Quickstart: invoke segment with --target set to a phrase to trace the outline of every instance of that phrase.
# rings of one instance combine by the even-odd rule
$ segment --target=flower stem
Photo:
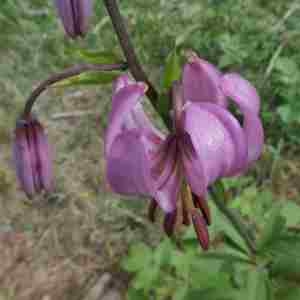
[[[105,6],[110,17],[115,31],[117,35],[122,49],[130,70],[132,74],[136,81],[142,81],[147,83],[148,87],[147,95],[149,98],[153,106],[156,107],[158,100],[158,93],[155,89],[153,85],[148,78],[141,65],[139,61],[132,43],[123,18],[121,14],[116,0],[103,0]]]
[[[63,80],[74,76],[79,75],[84,72],[91,71],[104,71],[123,70],[127,68],[127,66],[124,62],[119,64],[81,64],[75,65],[64,70],[58,73],[53,74],[48,78],[40,83],[33,91],[26,101],[23,113],[23,118],[29,115],[35,102],[41,93],[47,89],[50,86],[58,82]]]
[[[214,186],[210,187],[210,193],[212,197],[212,199],[217,207],[228,219],[245,242],[249,249],[252,254],[255,254],[257,251],[255,243],[251,236],[249,234],[248,230],[245,225],[235,213],[235,212],[228,208],[224,200],[224,188],[221,182],[216,182]]]

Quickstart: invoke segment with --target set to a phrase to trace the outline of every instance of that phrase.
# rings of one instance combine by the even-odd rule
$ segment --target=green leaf
[[[224,231],[223,237],[224,243],[233,249],[243,254],[248,255],[249,255],[249,252],[244,248],[242,244],[235,240],[229,235],[225,232]]]
[[[206,300],[231,300],[236,299],[235,294],[237,293],[233,289],[229,290],[224,290],[221,288],[218,288],[214,289],[191,289],[187,294],[185,299],[188,300],[197,300],[201,299]],[[261,300],[259,298],[255,300]]]
[[[267,283],[268,277],[267,272],[264,270],[258,269],[254,269],[249,271],[248,275],[247,286],[247,294],[246,299],[249,300],[268,300],[268,281]]]
[[[188,292],[189,288],[187,285],[182,285],[184,286],[179,286],[176,290],[172,298],[172,300],[183,300],[187,299],[186,296]]]
[[[77,56],[82,59],[89,63],[96,64],[109,64],[120,63],[122,62],[122,58],[121,58],[114,53],[110,51],[93,51],[82,49],[80,49],[76,51]]]
[[[272,246],[270,245],[276,241],[276,240],[280,239],[281,234],[285,228],[286,221],[284,217],[281,214],[281,207],[280,205],[276,205],[271,211],[271,212],[264,229],[261,237],[259,241],[258,242],[258,250],[259,252],[263,252],[266,248]]]
[[[169,90],[169,89],[172,85],[173,82],[180,79],[181,73],[181,66],[180,59],[177,52],[177,48],[175,48],[168,56],[166,62],[163,80],[163,87],[165,90]]]
[[[169,118],[170,103],[170,99],[168,95],[166,94],[162,94],[159,96],[158,103],[158,111],[159,113],[166,122],[168,122]]]
[[[154,288],[157,283],[159,283],[159,279],[161,274],[160,269],[157,265],[146,265],[143,270],[138,273],[137,274],[135,278],[133,283],[133,287],[138,290],[144,290],[145,292],[149,291]]]
[[[287,226],[291,226],[296,225],[300,223],[300,206],[295,203],[291,201],[287,201],[284,205],[281,211],[281,215],[285,217],[287,221]]]
[[[109,71],[105,72],[89,72],[81,74],[77,76],[72,77],[68,79],[66,79],[54,85],[57,87],[68,87],[82,85],[93,85],[104,84],[108,84],[114,81],[117,77],[121,75],[122,73],[118,71]]]
[[[279,294],[278,299],[291,300],[299,300],[300,298],[300,288],[287,286],[287,287],[282,295],[280,295]]]
[[[208,253],[201,255],[201,257],[208,260],[209,259],[226,261],[232,263],[238,263],[247,264],[251,264],[251,261],[246,258],[234,254],[228,253],[223,252],[225,251],[219,251],[215,250],[217,251],[209,251]]]
[[[140,300],[145,298],[145,297],[144,293],[140,290],[137,290],[131,287],[131,289],[130,287],[127,293],[127,300]]]
[[[173,246],[170,240],[171,239],[166,238],[163,242],[161,242],[157,248],[155,250],[153,256],[154,262],[158,267],[169,264],[172,255],[171,254],[171,253],[173,249]]]
[[[142,270],[150,264],[152,260],[152,250],[146,245],[142,243],[140,243],[133,246],[131,246],[128,256],[122,262],[122,267],[127,271],[132,272],[136,272],[140,270]]]
[[[274,276],[280,276],[285,277],[295,275],[293,276],[298,276],[300,280],[300,255],[297,257],[285,255],[283,254],[282,256],[278,257],[275,258],[273,263],[270,268],[271,274]]]

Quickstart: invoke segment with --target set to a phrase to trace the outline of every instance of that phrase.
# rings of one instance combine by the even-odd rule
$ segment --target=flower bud
[[[75,38],[79,36],[84,36],[88,29],[89,18],[91,14],[92,10],[92,0],[55,0],[56,5],[58,12],[58,14],[61,20],[66,32],[71,38]]]
[[[30,117],[28,120],[18,120],[14,134],[13,147],[13,157],[16,170],[16,174],[22,188],[29,198],[45,189],[46,193],[51,191],[53,187],[53,181],[52,162],[49,144],[46,135],[42,126],[37,120]]]

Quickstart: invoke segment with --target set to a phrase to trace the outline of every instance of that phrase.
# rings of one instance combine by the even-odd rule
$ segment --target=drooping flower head
[[[90,16],[92,11],[92,0],[55,0],[56,5],[58,12],[58,14],[61,20],[66,32],[71,38],[75,38],[80,36],[84,36],[88,29],[89,21]]]
[[[115,192],[128,195],[144,195],[152,198],[149,214],[150,218],[154,219],[155,208],[159,205],[165,213],[164,227],[167,234],[172,234],[175,225],[178,221],[187,225],[192,222],[201,245],[204,249],[208,249],[209,241],[207,226],[211,221],[209,210],[206,200],[208,187],[221,177],[238,175],[244,172],[259,156],[262,150],[263,142],[263,131],[260,119],[258,115],[260,102],[255,89],[250,83],[237,74],[222,75],[214,66],[192,54],[183,70],[182,81],[173,83],[172,94],[173,107],[172,111],[173,129],[169,134],[164,134],[156,129],[144,112],[140,100],[146,92],[146,84],[132,82],[126,75],[119,78],[115,83],[110,116],[106,135],[105,152],[107,163],[107,180]],[[227,108],[229,99],[236,103],[243,116],[242,125]]]
[[[14,134],[13,147],[13,158],[17,177],[21,187],[29,198],[43,190],[49,193],[53,188],[53,184],[52,161],[50,148],[47,137],[41,124],[34,117],[30,117],[25,120],[18,120]]]

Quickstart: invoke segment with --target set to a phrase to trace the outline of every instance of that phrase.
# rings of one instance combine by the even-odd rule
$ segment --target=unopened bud
[[[89,20],[92,10],[92,0],[55,0],[56,5],[58,12],[58,14],[61,20],[66,32],[71,38],[75,38],[80,36],[84,36],[88,30]]]
[[[13,157],[16,170],[16,174],[22,188],[29,198],[30,197],[43,190],[50,192],[53,187],[53,181],[52,162],[49,144],[46,135],[42,126],[36,119],[31,118],[26,120],[19,120],[14,133],[13,148]]]

